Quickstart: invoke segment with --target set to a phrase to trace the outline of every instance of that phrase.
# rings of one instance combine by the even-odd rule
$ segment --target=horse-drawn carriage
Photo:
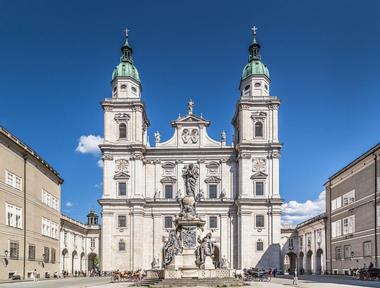
[[[135,271],[113,271],[111,276],[112,282],[128,281],[132,281],[136,282],[139,281],[144,278],[145,274],[143,270],[141,269],[139,269]]]
[[[372,269],[364,268],[360,268],[362,269],[357,269],[353,274],[356,279],[363,280],[380,280],[380,268],[370,268]]]
[[[244,273],[239,273],[235,272],[235,278],[237,278],[246,281],[260,281],[267,282],[271,280],[270,276],[269,278],[269,273],[263,269],[253,268],[248,268],[250,269],[244,268],[242,272]]]

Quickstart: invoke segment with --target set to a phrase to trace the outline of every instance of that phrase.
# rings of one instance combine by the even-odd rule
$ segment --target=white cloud
[[[101,159],[99,159],[97,163],[98,167],[103,168],[103,160]]]
[[[98,146],[99,144],[103,143],[104,139],[100,136],[90,135],[86,136],[82,136],[79,138],[79,142],[76,151],[81,153],[84,154],[91,154],[98,155],[100,154],[100,150]]]
[[[283,204],[282,209],[282,225],[294,225],[313,217],[324,212],[325,212],[325,191],[322,191],[319,195],[317,199],[312,200],[308,200],[302,203],[292,200],[288,202]]]
[[[73,207],[73,203],[69,201],[68,200],[65,204],[65,206],[69,208]]]

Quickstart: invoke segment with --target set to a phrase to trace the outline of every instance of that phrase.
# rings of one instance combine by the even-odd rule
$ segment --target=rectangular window
[[[293,238],[289,238],[288,247],[290,248],[294,248],[294,239]]]
[[[264,215],[256,215],[256,228],[264,228]]]
[[[56,250],[53,248],[51,248],[51,263],[55,263],[56,259]]]
[[[209,198],[212,199],[217,199],[217,185],[215,184],[209,184],[208,186],[209,194]]]
[[[263,251],[264,250],[263,247],[263,242],[261,241],[259,241],[255,244],[257,245],[257,249],[255,250],[259,251]]]
[[[22,178],[8,171],[5,171],[5,176],[6,184],[12,186],[12,187],[21,191],[22,189]]]
[[[6,210],[6,223],[9,227],[10,226],[17,228],[22,229],[22,208],[6,203],[6,207],[5,212]]]
[[[342,196],[338,197],[335,199],[331,201],[331,210],[333,211],[340,208],[342,205],[342,197],[340,197]]]
[[[43,258],[45,263],[48,263],[49,261],[49,257],[50,259],[49,254],[49,249],[48,247],[44,247],[44,251]]]
[[[343,235],[352,234],[354,231],[354,222],[355,220],[354,215],[351,216],[343,219]]]
[[[127,194],[127,187],[126,182],[118,182],[118,195],[121,196],[126,196]]]
[[[126,216],[124,215],[119,215],[118,218],[118,227],[121,228],[127,227],[126,222]]]
[[[342,254],[341,247],[339,246],[335,248],[335,256],[336,260],[341,260],[342,258]]]
[[[91,238],[90,241],[90,246],[91,248],[95,248],[95,238]]]
[[[173,197],[173,185],[166,185],[164,186],[165,192],[165,199],[172,199]]]
[[[217,229],[218,227],[218,217],[216,216],[210,216],[209,219],[209,229]]]
[[[343,206],[346,206],[352,204],[355,200],[355,190],[353,190],[343,195]]]
[[[363,243],[363,256],[365,257],[369,256],[372,256],[372,243],[371,241],[367,241]]]
[[[31,260],[35,260],[35,246],[33,245],[29,245],[28,248],[28,259]]]
[[[344,248],[344,258],[351,258],[351,245],[345,245]]]
[[[341,220],[337,220],[339,221],[332,222],[331,225],[331,230],[332,238],[338,237],[342,235],[342,233]]]
[[[164,219],[164,227],[165,229],[169,229],[173,228],[173,224],[172,217],[170,216],[165,216]]]
[[[120,240],[119,243],[119,251],[125,251],[125,244],[124,240]]]
[[[263,196],[264,194],[264,182],[255,182],[255,195],[258,196]]]
[[[10,259],[18,259],[19,257],[19,243],[16,241],[10,241],[10,245],[9,254]]]

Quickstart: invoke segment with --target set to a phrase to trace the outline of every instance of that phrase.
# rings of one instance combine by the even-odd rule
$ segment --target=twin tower
[[[279,193],[279,163],[281,144],[278,139],[278,109],[281,101],[270,94],[270,77],[268,68],[261,60],[260,45],[256,38],[256,28],[252,28],[253,38],[249,49],[249,57],[240,79],[240,94],[232,120],[235,132],[232,145],[227,143],[225,133],[218,139],[212,139],[207,132],[210,121],[194,113],[192,100],[188,105],[188,114],[172,121],[173,137],[162,142],[159,133],[155,133],[155,145],[150,145],[148,138],[149,121],[145,111],[145,106],[141,99],[142,87],[139,73],[132,58],[133,50],[128,40],[128,32],[121,50],[120,62],[112,73],[112,97],[101,102],[104,113],[104,142],[100,147],[103,157],[103,194],[99,202],[102,208],[102,262],[102,271],[148,269],[154,265],[162,268],[163,246],[175,226],[173,222],[179,211],[177,200],[186,189],[182,171],[191,164],[197,169],[199,176],[194,186],[197,199],[197,214],[205,222],[204,233],[212,232],[212,239],[215,249],[214,266],[219,267],[223,258],[223,265],[236,269],[249,267],[280,268],[280,219],[282,200]]]

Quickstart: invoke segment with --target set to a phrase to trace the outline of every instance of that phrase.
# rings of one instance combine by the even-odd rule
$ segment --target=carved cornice
[[[250,159],[251,158],[251,154],[249,153],[242,153],[240,154],[239,155],[239,159]]]
[[[106,153],[108,154],[104,154],[102,158],[104,160],[113,160],[113,156],[114,155],[110,154]]]
[[[129,121],[130,117],[127,113],[117,113],[116,115],[115,113],[114,119],[118,124],[123,123],[127,123]]]

